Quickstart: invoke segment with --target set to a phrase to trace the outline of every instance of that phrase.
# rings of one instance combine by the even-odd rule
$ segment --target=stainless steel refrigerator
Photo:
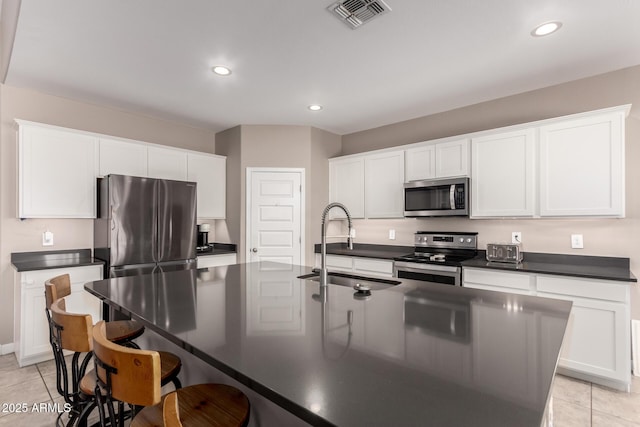
[[[117,277],[196,268],[196,239],[197,235],[196,214],[196,183],[119,175],[110,175],[98,180],[98,217],[94,222],[94,257],[105,261],[105,277]]]

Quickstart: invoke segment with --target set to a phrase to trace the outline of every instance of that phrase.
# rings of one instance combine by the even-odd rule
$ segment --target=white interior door
[[[303,203],[304,169],[258,169],[248,168],[247,173],[247,251],[246,258],[247,262],[270,261],[296,265],[300,265],[304,259],[303,218]]]

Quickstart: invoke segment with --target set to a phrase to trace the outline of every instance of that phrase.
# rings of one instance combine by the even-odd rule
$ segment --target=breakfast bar
[[[102,300],[106,308],[142,322],[146,327],[309,424],[327,426],[370,425],[498,426],[503,425],[540,426],[544,421],[560,351],[571,308],[569,301],[472,289],[399,279],[397,284],[379,284],[369,294],[354,290],[347,281],[334,280],[325,288],[320,287],[310,267],[260,262],[220,267],[99,280],[85,284],[85,290]]]

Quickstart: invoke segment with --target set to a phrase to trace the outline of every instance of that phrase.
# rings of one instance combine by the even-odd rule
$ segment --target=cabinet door
[[[574,301],[558,365],[565,368],[614,380],[630,383],[631,364],[630,339],[630,323],[628,306],[623,303],[586,299],[547,293],[539,292],[538,296],[569,300]]]
[[[435,178],[436,174],[436,152],[435,145],[427,145],[408,149],[405,152],[405,180],[406,182],[418,180]]]
[[[344,204],[349,211],[352,218],[364,218],[365,195],[364,172],[364,157],[352,157],[352,158],[333,160],[329,160],[330,181],[329,198],[331,202],[338,202]],[[332,209],[329,216],[333,219],[340,218],[346,218],[342,210]]]
[[[566,121],[540,127],[540,216],[624,216],[624,113],[618,112]]]
[[[146,177],[147,175],[147,146],[143,144],[137,144],[137,143],[104,138],[100,138],[99,145],[100,154],[99,167],[99,176],[103,177],[110,174],[115,174]]]
[[[183,151],[173,149],[150,146],[148,148],[148,176],[154,178],[176,180],[187,181],[187,153]]]
[[[53,357],[49,340],[49,330],[45,310],[44,283],[40,287],[23,287],[21,294],[22,300],[22,338],[20,342],[20,353],[19,357],[20,367],[25,365],[20,361],[44,355],[44,360],[49,359]]]
[[[395,151],[365,156],[365,214],[367,218],[402,218],[404,215],[404,151]]]
[[[189,153],[187,157],[188,163],[188,169],[187,180],[197,182],[197,218],[224,219],[226,216],[226,157],[201,154]]]
[[[471,216],[476,218],[483,217],[532,217],[535,213],[535,196],[534,192],[535,166],[535,129],[524,129],[516,131],[494,134],[472,139],[472,168],[471,193],[472,207]]]
[[[96,218],[96,185],[95,180],[97,148],[97,139],[92,136],[65,130],[20,124],[19,136],[19,218]]]
[[[464,176],[469,176],[469,139],[439,143],[435,145],[436,154],[435,173],[437,178]]]

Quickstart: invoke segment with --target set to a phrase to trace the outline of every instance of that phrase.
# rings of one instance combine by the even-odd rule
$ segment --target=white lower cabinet
[[[205,268],[237,264],[237,253],[232,253],[230,254],[208,255],[199,255],[197,258],[197,269]]]
[[[370,276],[393,277],[393,261],[389,260],[360,257],[354,257],[338,255],[326,255],[326,266],[329,271],[339,271]],[[316,259],[315,266],[319,268],[321,264],[321,255],[316,253]]]
[[[101,302],[84,290],[84,283],[102,279],[103,265],[97,265],[88,266],[18,272],[15,276],[14,303],[14,342],[16,357],[21,367],[51,359],[53,358],[49,338],[49,329],[45,311],[44,282],[49,279],[67,273],[71,276],[71,294],[65,298],[67,312],[91,314],[94,322],[101,320]]]
[[[495,290],[504,292],[525,294],[572,301],[573,305],[565,336],[558,366],[560,372],[606,386],[621,389],[628,389],[631,381],[631,373],[630,290],[630,283],[622,282],[528,273],[515,273],[486,269],[463,268],[463,286],[473,288]]]

